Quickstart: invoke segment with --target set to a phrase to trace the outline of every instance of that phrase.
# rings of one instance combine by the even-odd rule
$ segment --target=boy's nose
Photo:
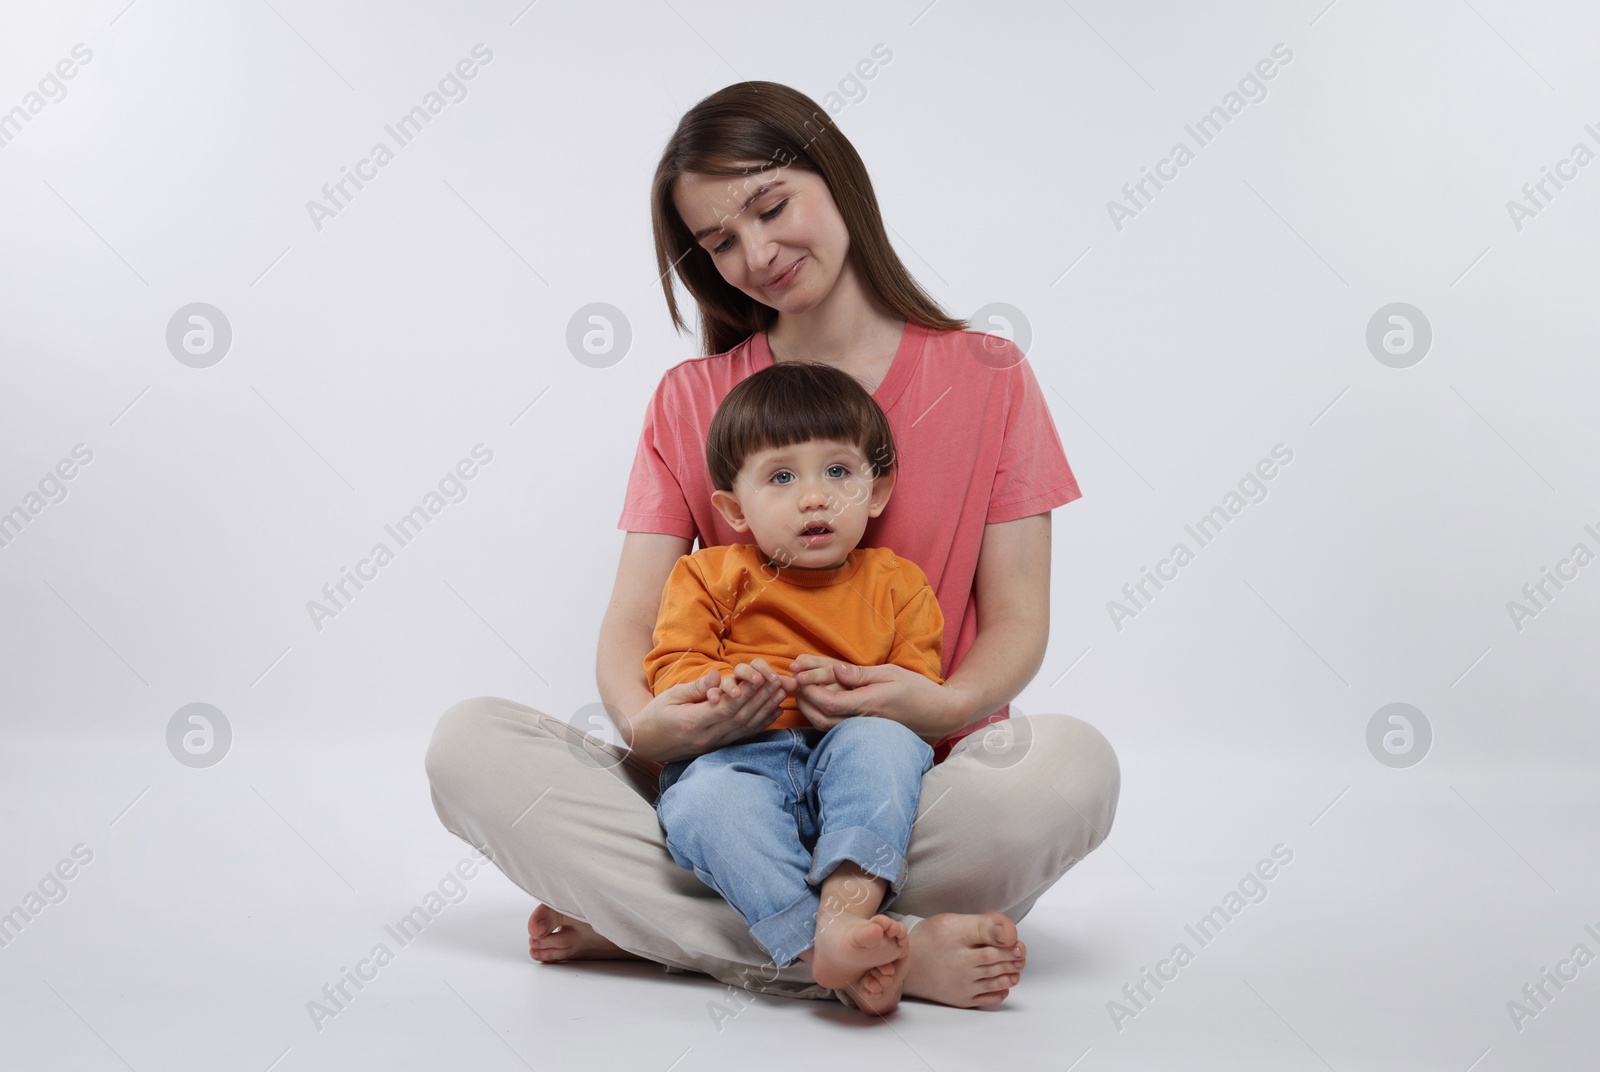
[[[818,483],[812,483],[803,490],[800,501],[800,509],[804,512],[812,512],[829,507],[830,503],[830,492],[828,488]]]

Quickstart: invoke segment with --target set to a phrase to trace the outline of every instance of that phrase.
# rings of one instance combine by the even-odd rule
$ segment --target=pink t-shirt
[[[985,526],[1043,513],[1081,497],[1032,367],[1011,343],[975,332],[936,332],[908,320],[891,367],[873,395],[891,423],[899,466],[890,503],[879,517],[869,520],[860,546],[887,547],[920,566],[933,586],[945,618],[943,677],[948,679],[961,663],[979,631],[974,583]],[[711,502],[712,489],[705,461],[706,436],[715,410],[730,389],[747,376],[773,364],[765,333],[757,333],[726,353],[683,361],[667,370],[649,402],[618,528],[698,539],[700,547],[754,542],[748,533],[735,533]],[[1010,714],[1008,706],[945,737],[934,749],[941,762],[958,739]]]

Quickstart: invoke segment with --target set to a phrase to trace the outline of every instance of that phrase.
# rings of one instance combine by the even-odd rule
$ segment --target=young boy
[[[797,655],[809,652],[856,665],[895,663],[941,683],[943,615],[922,569],[885,548],[858,548],[868,520],[884,511],[895,481],[895,452],[888,420],[869,393],[852,376],[824,364],[784,362],[746,377],[724,398],[709,427],[707,449],[714,504],[737,532],[750,531],[756,543],[709,547],[679,558],[665,588],[645,673],[654,694],[720,669],[723,692],[743,679],[734,669],[743,662],[784,675]],[[909,940],[904,924],[880,913],[895,900],[906,878],[905,854],[933,747],[907,727],[888,718],[848,717],[826,731],[812,726],[788,688],[778,717],[765,730],[695,758],[664,765],[656,807],[674,860],[723,896],[742,916],[778,968],[806,959],[818,984],[845,990],[865,1012],[887,1013],[900,999]]]

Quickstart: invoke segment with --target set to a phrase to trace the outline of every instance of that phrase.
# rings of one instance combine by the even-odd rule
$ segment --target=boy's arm
[[[901,564],[912,589],[911,597],[896,611],[895,634],[889,662],[921,674],[938,684],[943,684],[942,661],[944,618],[935,593],[921,569],[907,560],[901,559]],[[930,744],[937,743],[945,734],[922,737]]]
[[[944,619],[934,591],[918,569],[920,585],[896,615],[895,634],[889,662],[921,674],[938,684],[944,684],[941,675]],[[920,735],[926,743],[935,744],[946,735],[939,733],[931,736]]]
[[[724,678],[733,674],[733,667],[723,658],[721,634],[726,614],[711,593],[704,577],[691,555],[684,555],[675,565],[664,588],[653,636],[654,643],[644,662],[647,685],[655,696],[673,686],[698,679],[715,666]]]
[[[942,669],[942,654],[944,619],[933,589],[924,581],[896,614],[894,639],[888,662],[924,675],[937,684],[943,684]]]

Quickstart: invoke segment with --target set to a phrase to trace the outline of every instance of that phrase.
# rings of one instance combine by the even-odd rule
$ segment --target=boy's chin
[[[813,570],[824,570],[838,568],[844,564],[851,549],[843,549],[830,543],[820,548],[808,549],[803,553],[782,558],[767,555],[768,561],[780,567]]]

